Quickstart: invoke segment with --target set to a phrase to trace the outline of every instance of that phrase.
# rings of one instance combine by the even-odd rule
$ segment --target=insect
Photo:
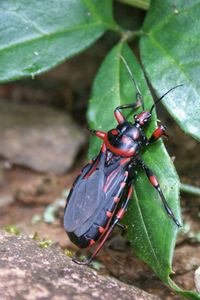
[[[79,264],[90,264],[92,260],[97,254],[103,246],[116,225],[123,227],[120,221],[123,217],[132,194],[133,190],[133,184],[136,177],[136,167],[140,167],[146,174],[150,182],[159,194],[165,210],[168,215],[179,228],[180,224],[167,202],[156,177],[140,156],[141,149],[156,141],[161,137],[166,135],[166,127],[162,125],[158,126],[148,139],[145,133],[144,128],[150,123],[152,111],[159,102],[171,91],[181,85],[173,87],[162,96],[156,100],[149,111],[145,111],[142,96],[129,67],[125,59],[120,57],[125,65],[136,88],[136,101],[135,103],[118,106],[114,111],[114,115],[118,124],[115,128],[105,132],[97,130],[90,130],[92,134],[103,140],[102,146],[99,154],[90,161],[83,169],[75,181],[68,197],[64,215],[64,227],[71,241],[79,247],[84,248],[91,246],[99,239],[99,244],[89,259],[82,261],[74,257],[73,261]],[[122,113],[123,109],[137,109],[142,106],[142,111],[138,114],[134,115],[134,123],[128,122]]]

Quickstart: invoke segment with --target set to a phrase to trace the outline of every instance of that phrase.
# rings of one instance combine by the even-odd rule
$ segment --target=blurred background
[[[87,161],[88,137],[86,114],[88,101],[90,97],[92,84],[96,73],[105,56],[118,39],[114,34],[107,33],[98,42],[83,53],[42,75],[18,81],[0,85],[0,226],[11,232],[33,235],[37,233],[41,239],[47,239],[59,243],[64,249],[75,250],[74,246],[70,243],[62,227],[62,217],[67,194],[76,176]],[[110,240],[105,250],[100,253],[99,259],[102,264],[97,265],[101,271],[112,275],[128,283],[133,283],[150,292],[158,293],[166,299],[180,299],[164,287],[160,288],[162,284],[149,269],[148,267],[134,257],[130,256],[130,249],[126,242],[117,231]],[[181,202],[184,221],[184,231],[178,240],[174,268],[176,272],[176,282],[188,289],[193,288],[193,272],[200,264],[200,243],[199,218],[200,198],[194,195],[181,193]],[[199,172],[200,168],[200,145],[193,139],[185,135],[160,105],[157,110],[159,119],[167,126],[170,138],[165,144],[174,162],[182,182],[200,186]],[[124,20],[122,27],[136,29],[141,27],[145,13],[141,10],[115,3],[115,16],[119,23]],[[136,55],[138,56],[137,41],[131,45]],[[116,264],[116,260],[121,260],[121,264]],[[133,22],[132,15],[137,16]],[[134,264],[134,270],[129,267]]]

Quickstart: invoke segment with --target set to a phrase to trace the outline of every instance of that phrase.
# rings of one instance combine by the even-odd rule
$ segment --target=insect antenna
[[[178,85],[174,87],[169,90],[158,99],[157,99],[153,105],[152,106],[150,110],[150,113],[152,113],[152,111],[159,102],[169,93],[173,90],[177,88],[178,87],[182,86],[185,84],[181,84],[179,85]]]
[[[144,109],[144,105],[143,98],[140,91],[138,86],[133,75],[132,71],[130,69],[130,67],[129,67],[127,62],[124,57],[120,55],[120,57],[122,60],[131,78],[133,82],[137,92],[136,93],[136,97],[137,101],[141,103],[142,105],[143,111]]]

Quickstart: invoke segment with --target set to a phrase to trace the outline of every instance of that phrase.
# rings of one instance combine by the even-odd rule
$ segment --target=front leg
[[[156,141],[163,136],[169,137],[168,136],[166,133],[166,127],[164,125],[160,125],[159,127],[155,129],[150,138],[148,139],[147,144],[150,144]]]
[[[136,103],[127,104],[119,106],[115,109],[114,114],[116,119],[119,125],[120,124],[121,124],[125,122],[126,120],[124,116],[120,110],[123,109],[130,109],[130,108],[134,110],[135,109],[136,109],[141,106],[141,95],[139,94],[137,95],[136,93],[136,101],[137,99]]]
[[[99,130],[95,130],[93,129],[87,128],[92,135],[95,135],[100,138],[104,140],[106,139],[107,135],[107,133]]]

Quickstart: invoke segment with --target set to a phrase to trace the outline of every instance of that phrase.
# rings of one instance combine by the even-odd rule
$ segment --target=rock
[[[1,141],[0,146],[0,156],[4,157],[14,164],[28,167],[38,172],[53,173],[59,175],[65,173],[71,167],[78,152],[85,141],[85,135],[82,130],[78,127],[67,113],[60,112],[48,107],[41,106],[19,105],[0,103],[0,137]]]
[[[200,266],[195,272],[195,278],[194,276],[195,281],[195,285],[198,292],[199,294],[200,292]]]
[[[31,177],[26,180],[17,187],[15,194],[15,199],[18,201],[28,205],[33,204],[48,204],[52,203],[52,196],[53,194],[55,198],[55,191],[57,186],[56,179],[53,178],[56,176],[50,176],[44,175],[41,177]]]
[[[0,208],[2,208],[7,206],[13,203],[14,203],[15,200],[13,195],[11,193],[5,192],[0,192]]]
[[[177,248],[175,250],[176,261],[175,259],[173,269],[176,274],[185,274],[199,267],[200,263],[200,245],[198,244],[187,244]]]
[[[81,266],[77,265],[64,255],[61,249],[55,244],[45,249],[39,247],[38,242],[31,239],[25,236],[14,236],[0,231],[0,299],[32,299],[51,299],[55,300],[82,299],[86,300],[93,299],[106,299],[135,300],[133,299],[141,300],[160,299],[157,297],[149,294],[135,287],[124,284],[113,278],[99,275],[96,271],[85,266]]]

